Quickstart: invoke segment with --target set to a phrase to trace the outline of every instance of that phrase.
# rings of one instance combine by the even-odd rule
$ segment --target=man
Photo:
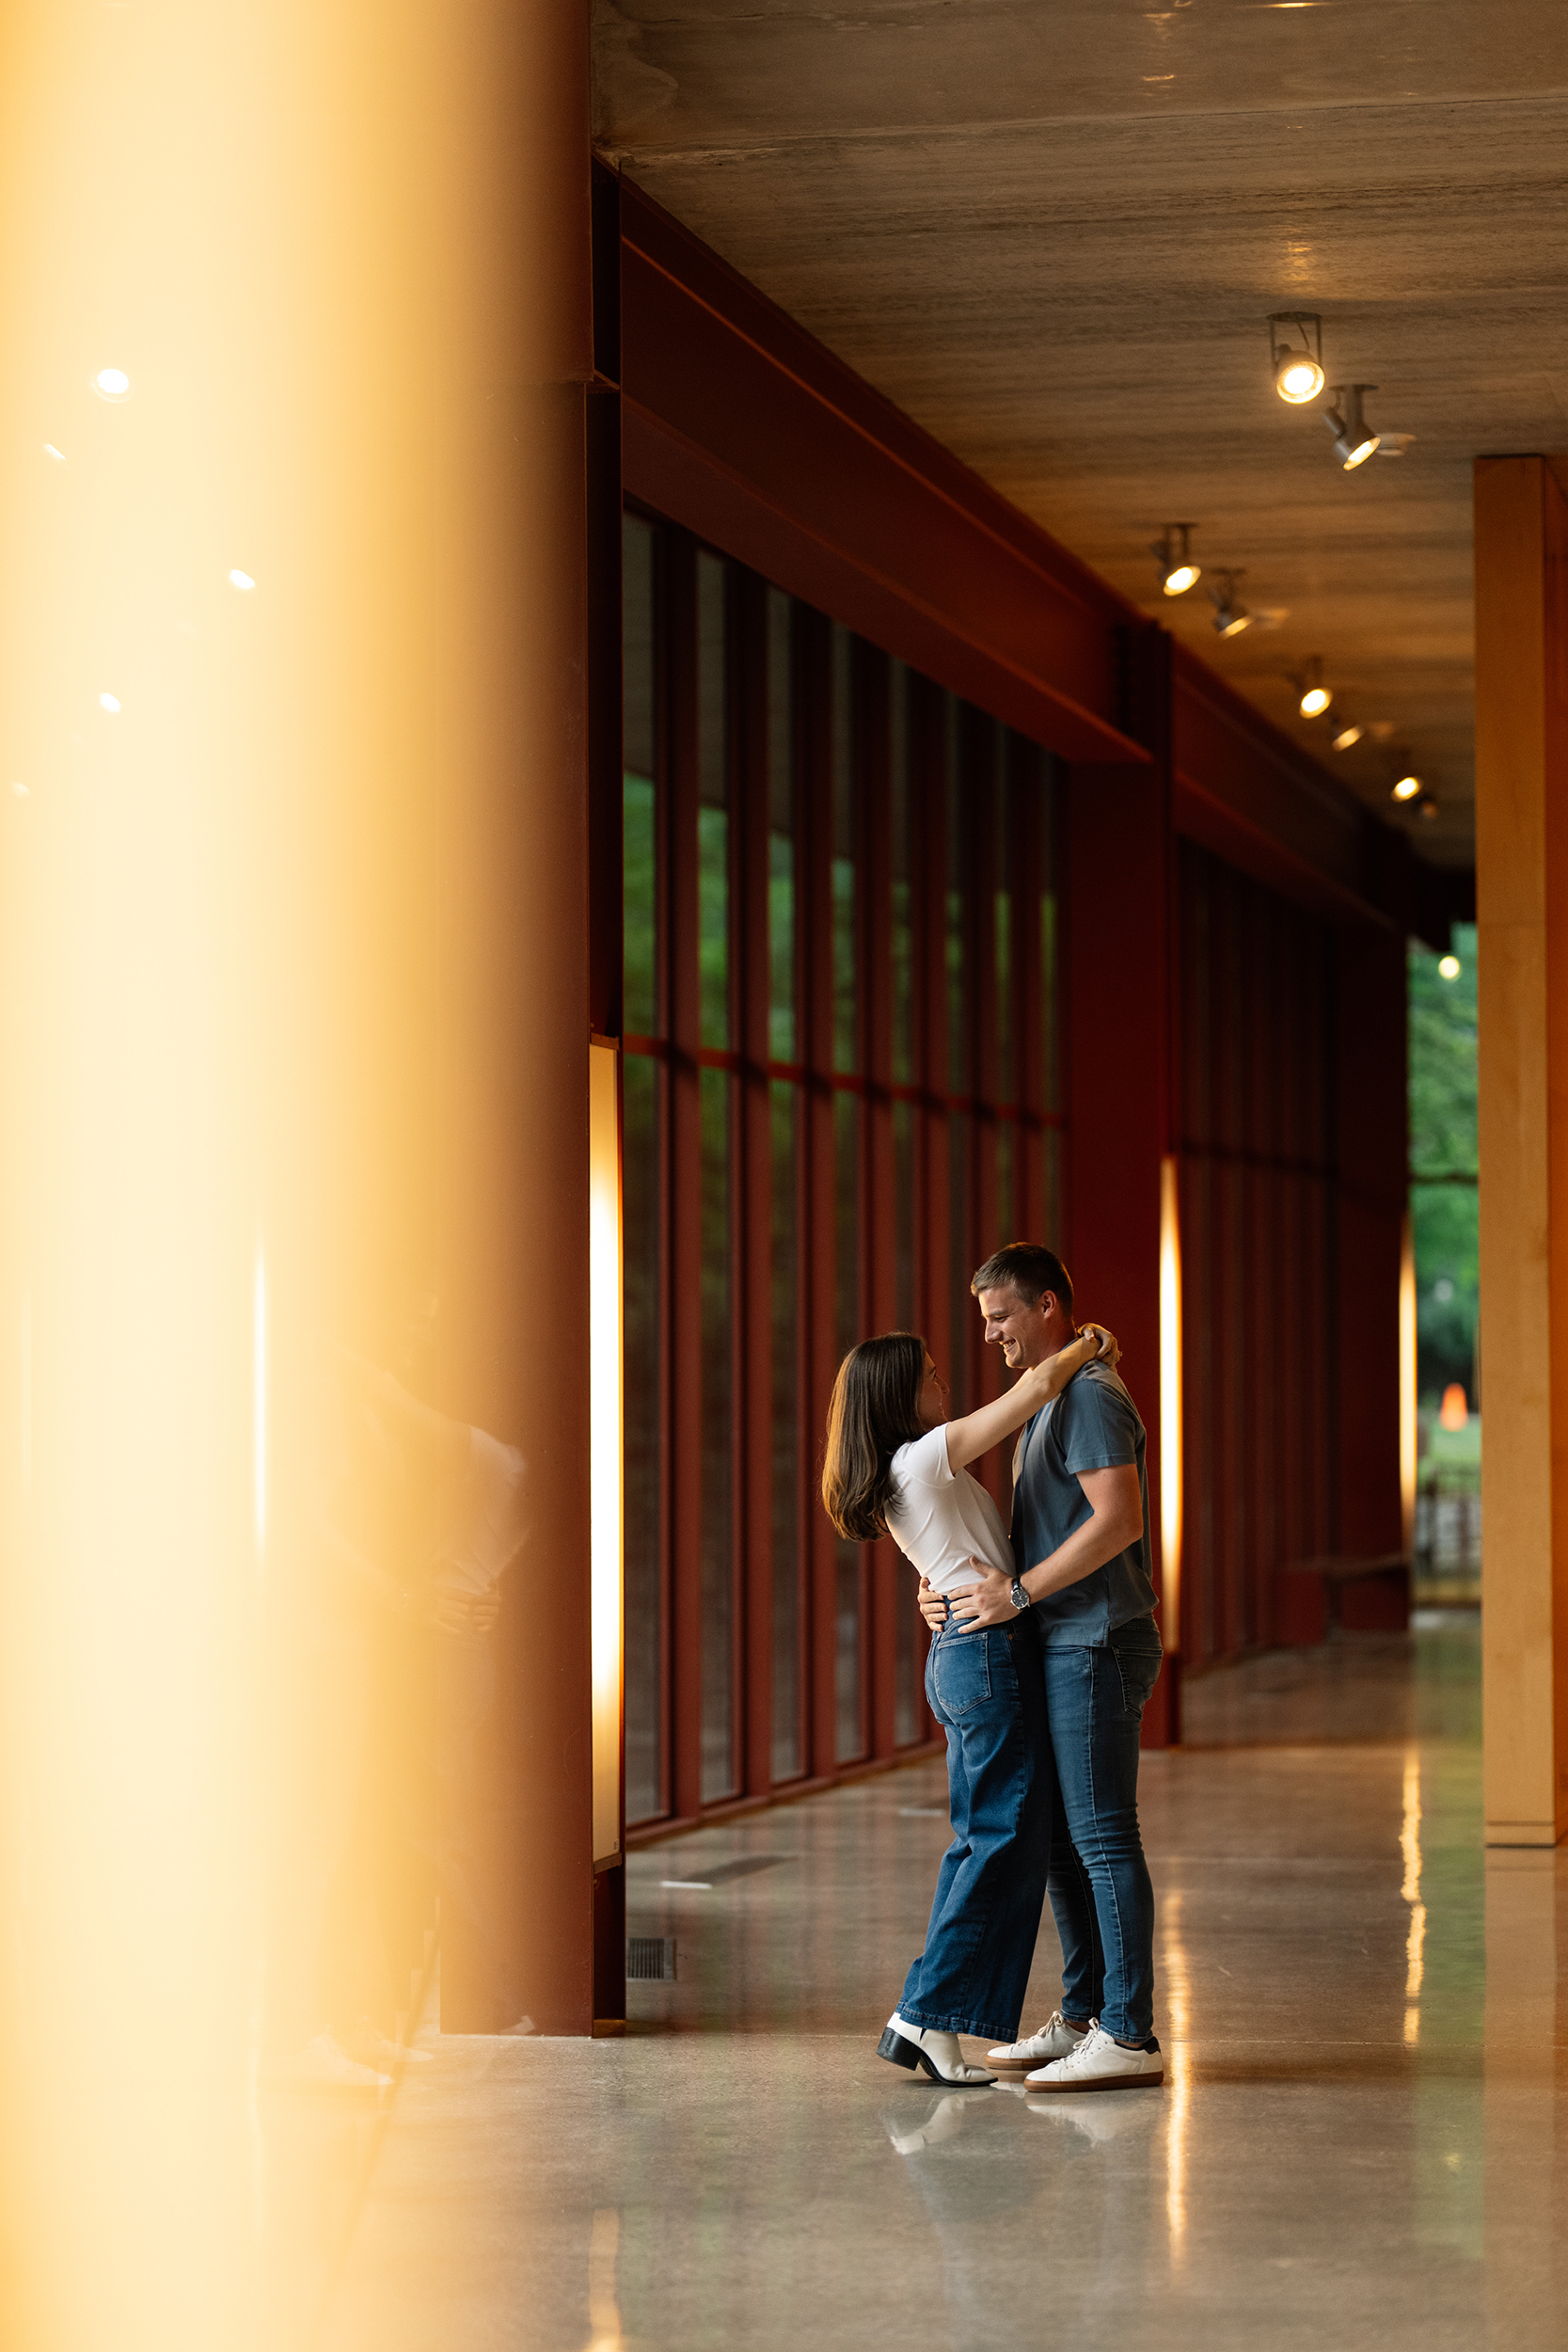
[[[1027,2069],[1030,2086],[1060,2091],[1107,2090],[1162,2083],[1164,2059],[1152,2033],[1153,1896],[1139,1833],[1136,1801],[1140,1718],[1159,1671],[1162,1650],[1153,1614],[1144,1425],[1116,1370],[1099,1361],[1085,1366],[1062,1395],[1023,1426],[1014,1456],[1013,1581],[976,1561],[977,1581],[965,1595],[949,1595],[955,1615],[981,1626],[1006,1623],[1024,1606],[1037,1613],[1057,1790],[1049,1891],[1063,1950],[1063,2006],[1037,2034],[989,2055],[992,2068]],[[1019,1373],[1067,1344],[1074,1335],[1071,1280],[1056,1254],[1039,1245],[1012,1243],[988,1259],[972,1279],[989,1343],[1000,1346],[1010,1372]],[[942,1601],[921,1597],[931,1623],[941,1622]]]

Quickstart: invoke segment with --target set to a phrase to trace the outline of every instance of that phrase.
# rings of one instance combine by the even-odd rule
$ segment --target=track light
[[[1298,312],[1273,313],[1269,319],[1271,358],[1275,389],[1280,398],[1291,405],[1302,405],[1315,399],[1323,389],[1325,379],[1322,359],[1322,323],[1319,314]],[[1291,339],[1291,329],[1299,331],[1300,346]]]
[[[1332,405],[1323,412],[1325,422],[1334,436],[1334,447],[1346,471],[1357,469],[1378,450],[1381,437],[1367,425],[1363,414],[1363,395],[1379,388],[1371,383],[1333,387]]]
[[[1235,581],[1243,575],[1242,571],[1219,570],[1208,593],[1215,607],[1212,628],[1223,638],[1235,637],[1255,624],[1255,617],[1235,595]]]
[[[1337,752],[1347,751],[1362,739],[1365,730],[1361,725],[1353,723],[1342,728],[1333,739],[1332,748]]]
[[[1396,802],[1404,803],[1415,799],[1422,790],[1420,779],[1413,774],[1405,774],[1392,786],[1392,797]]]
[[[1305,718],[1311,719],[1323,715],[1329,707],[1333,699],[1332,691],[1322,684],[1323,660],[1321,656],[1313,656],[1307,662],[1305,675],[1295,682],[1298,686],[1300,713]]]
[[[1167,523],[1163,528],[1162,538],[1151,545],[1151,551],[1160,564],[1164,595],[1173,597],[1188,593],[1201,576],[1201,567],[1191,560],[1190,532],[1196,526],[1190,523]]]

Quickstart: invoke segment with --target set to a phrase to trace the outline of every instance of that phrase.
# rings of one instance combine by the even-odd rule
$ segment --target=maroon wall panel
[[[1147,1462],[1156,1556],[1159,1549],[1160,1184],[1166,1128],[1165,961],[1169,805],[1157,770],[1072,771],[1068,787],[1066,893],[1068,1133],[1071,1211],[1069,1263],[1079,1312],[1115,1329],[1122,1351],[1121,1373],[1148,1428]]]

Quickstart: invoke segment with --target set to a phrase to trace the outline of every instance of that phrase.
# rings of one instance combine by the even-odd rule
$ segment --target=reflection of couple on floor
[[[943,1387],[922,1340],[902,1332],[862,1343],[842,1364],[832,1399],[822,1487],[830,1518],[854,1540],[889,1533],[922,1573],[921,1606],[933,1632],[925,1688],[947,1739],[953,1841],[942,1864],[927,1937],[879,2045],[880,2054],[955,2087],[987,2086],[996,2074],[963,2060],[960,2033],[992,2042],[987,2065],[1046,2091],[1084,2091],[1160,2084],[1164,2062],[1152,2031],[1153,1900],[1135,1810],[1139,1724],[1162,1658],[1150,1571],[1144,1424],[1116,1371],[1116,1342],[1096,1327],[1075,1332],[1070,1279],[1053,1251],[1014,1243],[986,1261],[971,1282],[987,1328],[1018,1380],[1005,1398],[949,1422]],[[1037,2033],[1016,2040],[1047,1887],[1064,1952],[1061,2006]],[[1017,1431],[1011,1540],[994,1503],[966,1467]]]

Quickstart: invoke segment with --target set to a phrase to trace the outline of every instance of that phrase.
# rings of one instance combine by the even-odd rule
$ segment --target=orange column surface
[[[590,357],[586,15],[575,8],[278,1],[260,11],[171,0],[81,11],[16,0],[0,87],[0,1717],[5,1743],[0,1970],[8,2343],[23,2352],[208,2352],[304,2343],[346,2176],[289,2098],[343,2065],[382,2103],[439,1960],[443,2025],[588,2032],[592,2009],[583,412]]]

